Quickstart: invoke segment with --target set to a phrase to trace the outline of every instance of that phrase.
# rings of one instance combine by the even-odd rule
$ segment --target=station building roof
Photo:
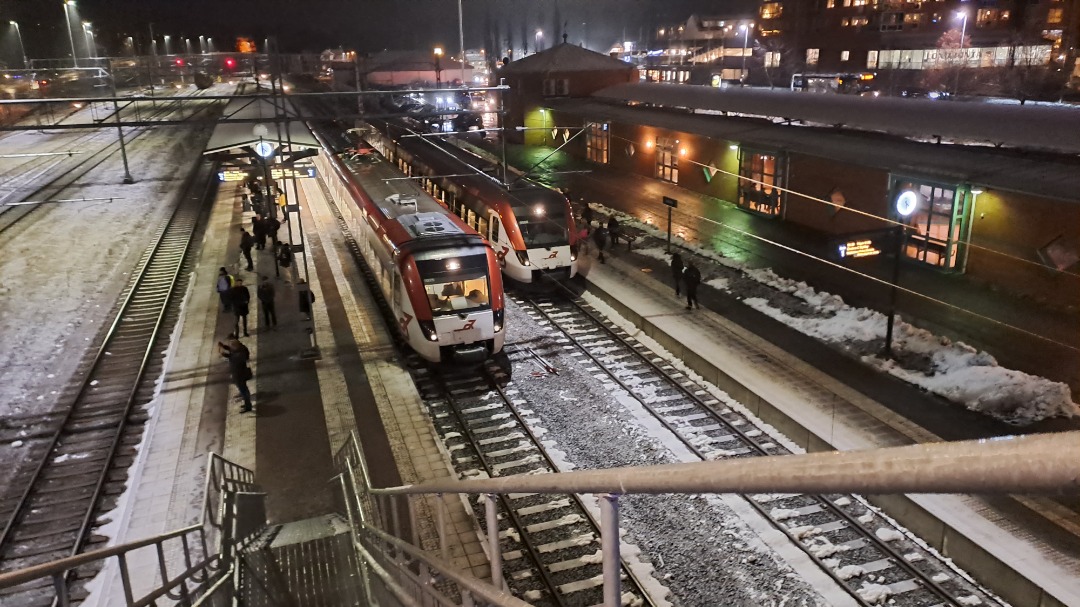
[[[231,100],[224,109],[222,120],[237,120],[237,122],[218,122],[203,153],[207,155],[255,145],[260,141],[266,141],[277,147],[284,146],[290,139],[293,148],[318,148],[319,144],[303,122],[297,119],[300,116],[289,100],[279,97],[273,98],[269,97],[239,98]],[[281,118],[285,116],[292,118],[286,123]],[[284,130],[288,124],[288,131]]]
[[[1065,106],[1010,105],[887,97],[867,97],[742,88],[721,89],[710,87],[655,83],[634,83],[611,86],[593,94],[597,98],[623,103],[647,104],[662,107],[770,118],[807,124],[881,133],[920,140],[939,139],[952,143],[988,145],[1069,154],[1080,154],[1080,108]]]
[[[696,114],[685,111],[611,103],[610,88],[608,94],[598,98],[572,98],[549,100],[549,107],[578,114],[589,120],[608,121],[648,126],[734,142],[748,148],[758,148],[764,151],[784,151],[840,161],[918,178],[939,180],[945,183],[963,183],[1073,202],[1080,202],[1080,158],[1055,154],[1021,152],[990,147],[926,143],[875,133],[827,127],[790,126],[763,119]]]
[[[508,63],[499,70],[499,75],[515,75],[538,74],[561,72],[584,72],[597,71],[606,72],[637,69],[632,64],[568,43],[562,43],[545,50]]]

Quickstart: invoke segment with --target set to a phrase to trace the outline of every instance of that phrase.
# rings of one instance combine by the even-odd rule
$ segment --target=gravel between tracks
[[[656,569],[655,576],[672,591],[675,605],[723,605],[727,607],[757,607],[773,605],[814,606],[829,604],[757,536],[753,530],[717,496],[625,496],[620,499],[621,527],[627,530],[623,540],[636,545]],[[613,384],[586,359],[561,348],[563,338],[527,316],[517,305],[508,306],[508,326],[514,327],[513,342],[545,352],[545,357],[559,369],[559,376],[523,372],[524,366],[514,375],[513,384],[529,402],[526,406],[544,429],[545,443],[565,453],[565,461],[580,469],[588,469],[673,463],[680,460],[618,400],[623,391]]]

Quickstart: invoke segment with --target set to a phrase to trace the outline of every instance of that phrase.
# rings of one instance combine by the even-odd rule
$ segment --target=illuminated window
[[[739,175],[744,178],[739,180],[739,206],[752,211],[772,216],[780,215],[783,196],[777,186],[783,187],[783,178],[780,159],[777,155],[761,153],[740,149],[740,166]]]
[[[780,66],[781,53],[779,52],[767,51],[765,54],[765,60],[764,67],[769,68],[775,68]]]
[[[1047,15],[1046,24],[1060,24],[1063,20],[1064,12],[1064,8],[1049,8]]]
[[[672,138],[660,137],[656,137],[656,178],[673,183],[678,183],[678,141]]]
[[[761,4],[760,11],[760,15],[762,19],[772,19],[780,17],[782,12],[782,4],[779,2],[765,2]]]
[[[867,69],[876,69],[878,66],[878,51],[872,50],[868,51],[867,58]]]
[[[609,163],[610,134],[610,125],[607,123],[590,123],[587,128],[586,137],[587,159],[596,163],[605,164]]]
[[[840,54],[840,60],[843,62],[849,61],[850,57],[850,51],[846,50],[842,50]]]
[[[907,234],[904,250],[907,257],[943,269],[962,267],[961,259],[963,254],[966,235],[966,214],[965,193],[950,186],[897,179],[893,183],[891,208],[897,219],[912,227]],[[902,195],[910,199],[904,204],[899,203]]]
[[[819,59],[820,49],[815,48],[811,49],[807,49],[806,54],[806,64],[809,66],[817,66]]]
[[[852,26],[866,26],[869,22],[869,17],[853,17],[850,21]]]
[[[841,25],[845,27],[850,25],[850,19],[845,17],[841,21]]]
[[[826,3],[826,8],[834,8],[836,5],[836,0],[827,0]]]
[[[843,0],[843,5],[844,7],[848,7],[852,6],[852,0]]]
[[[904,15],[903,23],[907,27],[917,27],[924,22],[925,15],[921,13],[908,13]]]

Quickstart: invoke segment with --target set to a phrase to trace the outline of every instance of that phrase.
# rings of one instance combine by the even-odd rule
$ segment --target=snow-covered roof
[[[548,101],[552,108],[577,113],[589,119],[645,125],[736,142],[744,146],[816,156],[923,178],[1017,192],[1074,202],[1080,201],[1080,159],[1070,156],[1025,153],[984,147],[923,143],[872,133],[838,129],[786,126],[765,120],[694,114],[637,106],[613,105],[597,99],[553,99]]]
[[[653,83],[618,84],[593,93],[594,97],[623,102],[645,103],[674,108],[686,108],[780,118],[814,124],[885,133],[905,137],[925,138],[936,137],[956,143],[974,143],[1071,154],[1080,153],[1080,107],[1011,105],[886,97],[869,97],[741,88],[721,89],[711,87]]]
[[[303,148],[318,148],[319,144],[304,124],[296,119],[299,115],[290,102],[283,98],[257,97],[233,99],[229,102],[222,115],[223,120],[243,120],[243,122],[218,122],[203,153],[206,155],[254,145],[261,141],[265,141],[279,147],[291,139],[292,146]],[[288,122],[288,132],[286,133],[284,124],[280,122],[282,115],[294,118]]]
[[[633,70],[635,66],[620,60],[568,43],[562,43],[551,48],[509,63],[498,71],[500,75],[563,72],[575,72]]]
[[[363,72],[386,71],[434,71],[436,66],[435,54],[428,51],[421,51],[408,50],[404,51],[383,51],[362,59],[361,68]],[[438,60],[440,71],[448,72],[462,69],[462,62],[447,56],[443,56]],[[472,65],[465,63],[464,69],[472,69]]]

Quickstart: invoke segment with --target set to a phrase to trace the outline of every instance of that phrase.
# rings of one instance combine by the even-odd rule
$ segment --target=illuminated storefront
[[[944,184],[898,177],[893,177],[891,190],[891,212],[894,218],[912,227],[906,234],[904,250],[906,257],[943,269],[963,271],[966,247],[970,231],[968,217],[970,193],[967,188],[953,184]]]
[[[780,188],[785,187],[784,174],[785,158],[776,154],[759,152],[752,150],[740,149],[739,160],[739,174],[743,179],[739,179],[738,198],[739,206],[752,211],[772,216],[780,216],[784,197]]]

